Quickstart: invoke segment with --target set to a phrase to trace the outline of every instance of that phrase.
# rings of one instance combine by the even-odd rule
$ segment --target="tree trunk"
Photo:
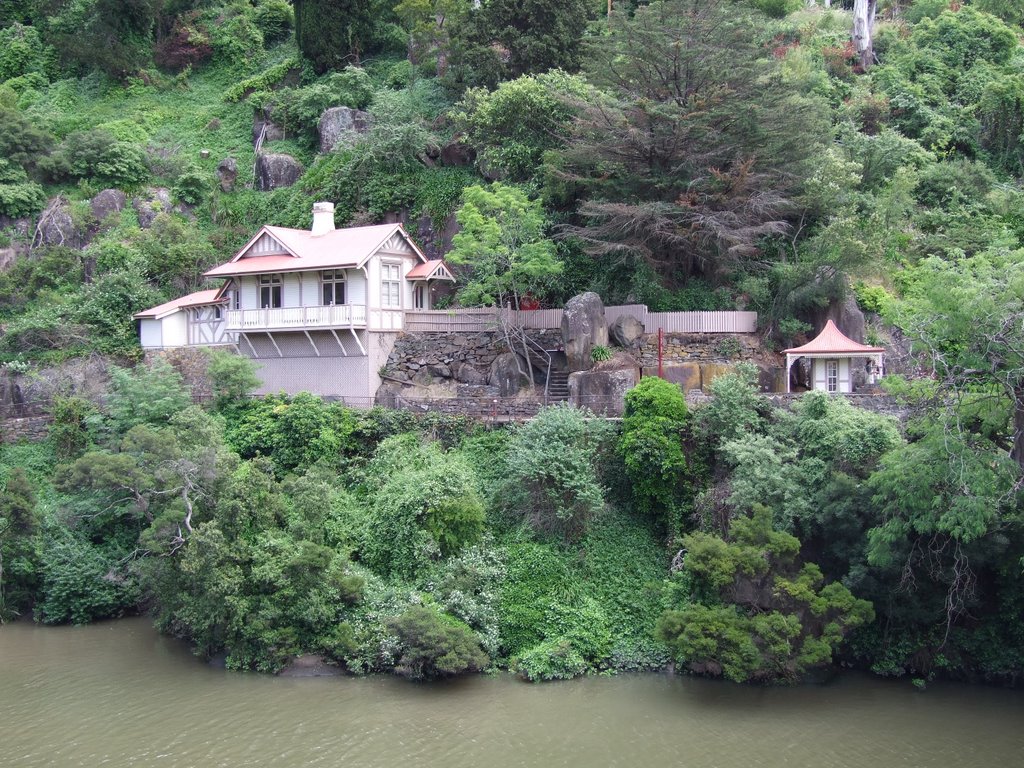
[[[1013,400],[1014,405],[1013,418],[1013,445],[1011,451],[1011,458],[1016,461],[1019,467],[1024,471],[1024,389],[1015,389]]]
[[[854,19],[852,37],[856,51],[859,57],[862,69],[867,70],[873,63],[874,58],[873,51],[873,30],[877,0],[854,0]]]

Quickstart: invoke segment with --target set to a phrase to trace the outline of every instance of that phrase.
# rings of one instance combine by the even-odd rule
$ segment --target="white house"
[[[790,392],[790,374],[793,364],[800,358],[810,358],[812,367],[811,383],[814,390],[838,393],[851,393],[853,389],[852,363],[855,359],[866,363],[868,383],[873,384],[882,371],[884,348],[865,345],[851,340],[836,327],[832,320],[828,320],[824,328],[815,339],[799,347],[786,349],[786,391]]]
[[[399,224],[334,229],[332,202],[313,205],[313,225],[310,231],[264,225],[231,260],[208,271],[206,277],[226,281],[215,294],[209,305],[220,312],[222,337],[236,345],[239,352],[256,360],[263,383],[257,393],[305,391],[343,398],[352,405],[369,405],[380,381],[377,371],[383,366],[403,325],[405,310],[431,309],[431,289],[439,282],[454,282],[453,274],[441,260],[429,261]],[[181,307],[172,302],[139,314],[142,345],[147,348],[215,343],[179,332]],[[151,320],[161,323],[159,328],[141,325]]]

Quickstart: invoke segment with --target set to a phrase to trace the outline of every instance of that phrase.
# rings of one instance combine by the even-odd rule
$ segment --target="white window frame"
[[[276,273],[272,274],[260,275],[258,278],[258,294],[259,304],[261,309],[274,309],[283,307],[283,283],[281,274]],[[264,303],[264,290],[267,291],[268,300]]]
[[[826,391],[832,393],[839,391],[839,361],[834,359],[829,359],[825,361],[825,379]]]
[[[381,273],[381,279],[380,284],[381,288],[380,303],[382,308],[393,309],[401,309],[402,303],[402,287],[401,264],[397,262],[382,262],[380,267]]]
[[[339,269],[337,270],[326,270],[320,273],[320,298],[322,306],[343,305],[347,303],[347,275],[345,270]],[[337,301],[339,288],[340,286],[341,300]],[[328,289],[330,290],[331,299],[329,302],[327,295]]]

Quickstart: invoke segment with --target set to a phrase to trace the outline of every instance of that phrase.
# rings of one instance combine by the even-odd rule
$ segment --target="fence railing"
[[[468,308],[451,310],[419,310],[405,312],[405,330],[411,332],[467,332],[493,330],[499,327],[499,318],[503,317],[509,324],[531,329],[555,329],[561,327],[563,309],[527,310],[498,310],[491,308]],[[645,305],[620,305],[605,307],[605,320],[610,324],[621,316],[632,315],[642,322],[646,331],[652,333],[660,329],[666,332],[693,333],[752,333],[757,331],[757,313],[744,311],[682,312],[650,312]]]

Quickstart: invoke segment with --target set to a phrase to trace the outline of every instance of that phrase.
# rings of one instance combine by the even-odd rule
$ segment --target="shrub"
[[[37,126],[19,110],[12,108],[0,108],[0,158],[12,166],[20,166],[30,172],[48,153],[53,142],[53,137],[43,129]]]
[[[243,399],[260,384],[255,365],[250,359],[224,350],[208,349],[207,353],[209,360],[207,367],[207,374],[210,379],[216,408],[221,409],[234,402]]]
[[[618,446],[633,487],[633,494],[638,507],[656,516],[671,529],[678,521],[677,516],[681,505],[688,500],[690,489],[688,463],[684,450],[683,442],[689,419],[684,395],[678,385],[656,377],[645,377],[626,395],[622,434]]]
[[[142,424],[157,426],[164,425],[177,413],[191,404],[190,391],[183,381],[181,376],[166,360],[159,358],[149,366],[141,365],[132,370],[114,367],[111,372],[111,389],[107,405],[114,428],[120,433],[127,432],[131,427]]]
[[[390,438],[382,442],[367,469],[368,502],[374,513],[368,517],[360,554],[364,561],[382,573],[412,577],[432,559],[457,553],[462,547],[477,540],[483,532],[484,512],[471,468],[464,458],[453,452],[443,452],[436,442],[422,443],[416,434],[406,434]]]
[[[473,633],[468,627],[425,606],[417,606],[399,616],[387,621],[387,627],[398,637],[400,655],[394,670],[397,674],[416,680],[439,678],[480,671],[490,663]]]
[[[31,73],[43,73],[47,67],[48,61],[52,56],[52,49],[43,46],[38,30],[34,27],[15,23],[8,27],[0,29],[0,82]]]
[[[86,179],[94,179],[106,185],[129,188],[142,184],[149,175],[142,150],[134,144],[118,141],[108,132],[100,129],[74,132],[61,142],[54,152],[38,164],[44,173],[56,181]]]
[[[48,437],[57,458],[63,461],[70,461],[84,453],[94,439],[93,424],[98,416],[97,408],[90,402],[80,397],[59,397],[54,400],[52,411],[53,421],[48,432]]]
[[[510,441],[506,458],[509,484],[507,501],[535,531],[547,535],[556,535],[567,540],[577,539],[584,533],[589,518],[601,509],[604,503],[603,490],[599,481],[598,466],[599,455],[612,433],[612,425],[587,411],[566,405],[556,405],[541,410],[536,417],[520,428]]]
[[[15,218],[30,216],[42,210],[46,203],[47,197],[45,191],[39,184],[29,181],[23,170],[19,167],[10,165],[6,160],[0,157],[0,215]]]
[[[294,23],[294,16],[291,6],[283,0],[264,0],[256,7],[255,16],[256,25],[262,32],[265,42],[272,43],[287,37]]]
[[[608,347],[601,345],[595,345],[591,351],[591,359],[596,363],[597,363],[609,360],[612,356],[612,352]]]
[[[196,205],[202,202],[210,190],[211,184],[210,178],[198,168],[193,165],[183,170],[175,182],[171,191],[175,199],[190,205]]]
[[[42,560],[42,598],[37,606],[43,621],[47,623],[64,623],[85,624],[99,619],[116,617],[135,607],[140,595],[137,580],[126,570],[124,553],[77,539],[71,533],[59,533],[45,543]]]

